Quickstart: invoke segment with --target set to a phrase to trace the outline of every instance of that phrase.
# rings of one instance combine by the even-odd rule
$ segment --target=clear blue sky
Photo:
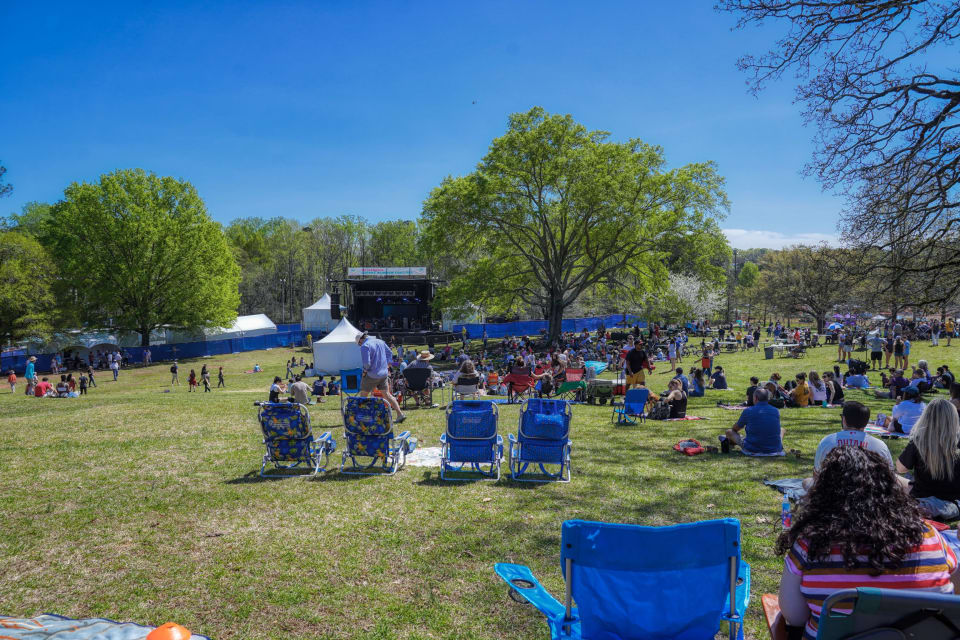
[[[0,5],[2,71],[0,78],[1,159],[15,193],[0,203],[0,216],[17,211],[28,200],[55,201],[71,181],[90,181],[115,168],[139,167],[192,181],[215,219],[224,222],[247,216],[311,218],[349,212],[373,220],[417,217],[424,197],[445,175],[468,173],[506,126],[507,114],[536,106],[571,115],[590,128],[609,130],[618,139],[636,137],[663,146],[671,165],[713,159],[726,179],[733,210],[722,224],[729,232],[735,246],[771,246],[833,234],[840,201],[798,173],[810,156],[812,131],[803,127],[790,82],[774,86],[755,98],[746,93],[745,76],[734,67],[738,55],[767,47],[774,33],[729,31],[734,17],[712,11],[712,0],[657,2],[276,2],[44,3],[9,1]]]

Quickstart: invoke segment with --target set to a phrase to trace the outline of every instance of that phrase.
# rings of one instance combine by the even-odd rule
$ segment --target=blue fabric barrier
[[[546,320],[530,320],[496,324],[490,323],[454,324],[452,329],[455,334],[460,334],[462,328],[466,327],[468,339],[481,339],[485,327],[489,338],[501,338],[509,336],[537,336],[543,331],[548,330],[549,324]],[[642,329],[647,327],[647,322],[637,316],[630,314],[615,314],[601,317],[581,318],[567,318],[562,321],[561,328],[563,332],[578,332],[583,330],[594,331],[602,324],[606,327],[639,325]]]

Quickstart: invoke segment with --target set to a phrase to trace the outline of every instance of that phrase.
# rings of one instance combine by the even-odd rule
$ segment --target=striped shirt
[[[787,570],[801,577],[801,592],[807,602],[812,614],[808,620],[804,632],[805,640],[816,639],[819,618],[824,600],[835,591],[860,587],[920,590],[951,594],[954,590],[949,576],[957,569],[957,559],[952,550],[930,524],[926,523],[923,542],[907,552],[900,567],[885,568],[879,575],[874,576],[865,556],[857,557],[863,568],[846,569],[843,562],[842,547],[833,546],[828,557],[814,561],[807,557],[807,541],[799,538],[786,555],[785,562]],[[835,608],[838,612],[849,613],[849,609]]]

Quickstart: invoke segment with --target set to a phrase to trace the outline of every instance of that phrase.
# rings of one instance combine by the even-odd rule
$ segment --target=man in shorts
[[[360,346],[363,375],[361,382],[360,397],[369,397],[375,390],[380,389],[383,399],[397,412],[397,418],[393,421],[398,424],[402,422],[407,418],[402,412],[396,398],[391,394],[389,384],[389,363],[392,357],[391,351],[388,345],[378,338],[369,337],[367,333],[363,332],[356,337],[356,342]]]
[[[868,342],[871,353],[871,369],[880,369],[883,355],[883,350],[885,343],[884,339],[880,337],[877,332],[869,337]]]
[[[641,387],[645,386],[645,374],[643,370],[647,363],[647,355],[639,345],[634,344],[633,348],[626,353],[625,360],[624,369],[626,377],[626,385],[627,389],[637,386]]]

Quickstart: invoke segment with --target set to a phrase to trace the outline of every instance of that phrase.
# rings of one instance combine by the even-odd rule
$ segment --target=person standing
[[[171,387],[174,383],[179,387],[179,381],[178,372],[179,368],[176,360],[174,360],[170,368],[171,376]]]
[[[146,366],[152,363],[152,355],[151,350],[148,348],[144,350],[144,365]]]
[[[484,327],[482,337],[483,347],[485,351],[487,349],[488,341],[488,335],[485,325]]]
[[[225,383],[224,379],[223,368],[224,367],[220,366],[218,372],[218,384],[217,388],[225,387]]]
[[[26,364],[25,377],[26,381],[25,385],[26,389],[26,395],[33,395],[36,374],[35,373],[35,368],[36,356],[30,356]]]
[[[954,334],[955,329],[954,318],[947,318],[944,326],[946,334],[947,340],[947,347],[951,346],[951,341]]]
[[[204,392],[211,392],[210,381],[210,376],[209,372],[205,364],[202,370],[201,377],[204,387]]]
[[[379,389],[387,403],[397,413],[396,424],[402,423],[406,419],[396,399],[391,393],[389,383],[389,363],[391,356],[389,348],[382,340],[368,336],[367,332],[362,332],[356,336],[356,342],[360,348],[363,373],[360,393],[360,397],[369,397],[373,391]],[[465,339],[466,334],[464,329],[463,335]]]
[[[871,369],[880,369],[885,341],[880,337],[878,333],[873,333],[868,340],[868,344],[871,352]]]
[[[114,381],[118,380],[120,362],[118,358],[114,357],[110,364],[110,368],[113,374]]]
[[[8,383],[11,390],[11,394],[15,393],[16,389],[17,377],[15,372],[11,369],[8,374]]]
[[[81,374],[79,381],[79,395],[86,395],[88,386],[88,380],[86,375]]]
[[[88,365],[87,374],[89,378],[90,386],[93,387],[97,387],[95,380],[95,371],[93,365]]]

